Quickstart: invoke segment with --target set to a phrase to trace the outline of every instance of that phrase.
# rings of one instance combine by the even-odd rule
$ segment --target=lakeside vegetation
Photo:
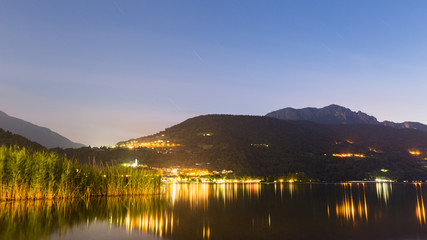
[[[95,196],[130,196],[155,193],[159,191],[161,182],[161,176],[157,172],[136,168],[130,168],[121,166],[97,165],[84,165],[70,160],[58,154],[50,152],[29,150],[15,146],[3,146],[0,147],[0,200],[46,199],[65,198],[89,198]]]

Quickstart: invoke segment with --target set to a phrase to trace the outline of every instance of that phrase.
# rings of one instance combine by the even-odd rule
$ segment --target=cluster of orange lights
[[[163,169],[162,169],[164,177],[165,176],[179,176],[196,177],[212,175],[213,174],[206,169],[202,169],[180,168],[165,168]]]
[[[211,179],[207,177],[219,174],[224,176],[233,173],[233,171],[231,170],[226,170],[210,171],[206,169],[181,168],[177,167],[179,168],[163,168],[162,171],[164,179],[162,180],[165,182],[184,182],[191,181],[197,179],[197,178],[203,182],[205,182],[220,181],[217,179]]]
[[[153,142],[143,142],[141,143],[137,142],[125,144],[123,146],[130,149],[138,148],[142,147],[147,148],[163,148],[167,147],[167,148],[179,146],[179,145],[174,143],[164,142],[155,141]]]
[[[184,174],[188,176],[204,176],[211,175],[211,174],[208,170],[202,169],[183,169]]]
[[[365,155],[363,154],[346,153],[341,153],[343,154],[332,154],[332,156],[337,157],[345,158],[348,157],[352,157],[365,158]]]
[[[416,150],[411,150],[408,152],[412,155],[418,156],[422,154],[420,151]]]
[[[363,158],[367,157],[363,154],[355,153],[343,153],[339,154],[335,153],[331,155],[335,157],[343,157],[341,158],[350,157],[355,157]],[[408,151],[411,155],[418,156],[422,154],[422,152],[418,150],[410,150]],[[369,147],[369,151],[372,151],[378,153],[382,153],[382,151]]]

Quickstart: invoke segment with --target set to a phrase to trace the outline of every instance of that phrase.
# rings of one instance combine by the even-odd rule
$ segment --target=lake
[[[292,183],[261,184],[208,184],[200,183],[186,184],[165,184],[161,195],[126,198],[101,198],[88,201],[38,201],[0,202],[0,239],[177,239],[337,239],[427,239],[426,204],[427,184],[389,183],[298,184]]]

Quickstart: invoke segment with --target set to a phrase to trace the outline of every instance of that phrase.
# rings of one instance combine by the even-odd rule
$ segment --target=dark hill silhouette
[[[181,145],[167,153],[159,154],[155,157],[147,160],[150,165],[162,167],[178,166],[185,167],[195,167],[211,169],[230,169],[240,175],[285,175],[291,173],[303,172],[308,176],[316,179],[333,181],[342,180],[361,180],[376,177],[382,168],[389,170],[389,174],[397,179],[414,179],[426,177],[426,170],[424,164],[427,151],[427,133],[412,129],[400,129],[372,124],[346,124],[332,125],[320,124],[308,121],[300,121],[282,120],[269,117],[253,116],[207,115],[189,119],[154,135],[130,140],[122,143],[137,142],[137,143],[159,141],[175,143]],[[343,158],[332,156],[343,153],[363,154],[364,158],[353,157]],[[424,154],[416,156],[409,154],[412,149],[418,150]]]
[[[285,120],[304,120],[311,121],[324,124],[379,124],[376,118],[368,115],[360,111],[358,112],[354,112],[347,108],[336,105],[333,104],[323,108],[304,108],[302,109],[286,108],[269,113],[266,116],[272,117]]]
[[[0,128],[0,147],[1,145],[12,146],[17,146],[35,150],[46,150],[44,147],[37,143],[29,140],[26,138],[17,134],[14,134],[8,131],[4,131],[4,130]]]

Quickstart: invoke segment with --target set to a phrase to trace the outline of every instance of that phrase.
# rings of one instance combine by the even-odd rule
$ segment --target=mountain
[[[0,145],[12,146],[16,146],[28,148],[35,150],[46,150],[44,147],[37,143],[29,140],[26,138],[17,134],[14,134],[8,131],[4,131],[4,130],[0,128]]]
[[[337,105],[333,104],[322,108],[305,108],[301,109],[287,108],[282,109],[268,113],[266,116],[280,119],[285,120],[303,120],[310,121],[323,124],[368,124],[381,125],[401,129],[415,129],[427,132],[427,126],[421,123],[415,122],[410,122],[396,123],[389,121],[380,122],[374,117],[360,111],[356,112],[344,107]]]
[[[0,112],[0,128],[13,133],[18,134],[42,145],[47,148],[57,148],[55,147],[64,148],[79,148],[85,146],[82,144],[73,142],[57,133],[52,131],[47,128],[38,126],[29,122],[13,117],[12,117],[1,111]]]
[[[354,112],[347,108],[336,105],[333,104],[323,108],[304,108],[302,109],[286,108],[269,113],[265,116],[286,120],[303,120],[312,121],[317,123],[328,124],[379,124],[376,118],[368,115],[360,111],[358,112]]]
[[[260,116],[206,115],[189,119],[154,135],[133,139],[119,143],[117,147],[135,149],[139,146],[145,146],[157,151],[157,155],[151,155],[141,159],[150,166],[166,167],[177,166],[192,168],[205,168],[211,170],[231,170],[237,175],[281,176],[293,173],[302,173],[313,179],[329,181],[354,180],[372,179],[387,172],[388,176],[401,180],[422,179],[427,177],[426,161],[427,157],[427,133],[412,129],[398,129],[377,124],[320,124],[308,121],[292,121]],[[372,118],[359,114],[367,120],[372,122]]]
[[[427,125],[421,124],[423,123],[404,121],[406,122],[400,123],[396,123],[389,121],[383,121],[385,122],[380,123],[385,126],[389,126],[394,128],[405,129],[415,129],[427,132]]]

